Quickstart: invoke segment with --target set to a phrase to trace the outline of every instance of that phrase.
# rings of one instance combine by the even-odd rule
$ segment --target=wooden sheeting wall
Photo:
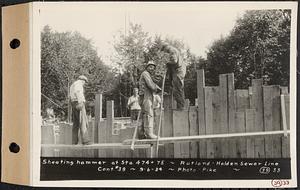
[[[235,89],[234,84],[234,77],[232,73],[219,75],[219,86],[205,86],[205,82],[204,69],[197,72],[197,98],[195,106],[190,106],[188,100],[186,100],[185,110],[175,110],[176,104],[173,99],[169,96],[164,97],[164,108],[161,132],[161,136],[165,137],[182,136],[188,136],[211,134],[241,133],[252,132],[283,130],[283,122],[282,118],[280,96],[283,95],[287,121],[287,129],[289,129],[289,96],[287,87],[273,86],[264,86],[261,79],[252,79],[251,86],[247,89]],[[202,140],[198,142],[189,142],[171,143],[160,146],[158,157],[169,158],[270,158],[289,157],[289,136],[270,136],[266,137],[252,137],[245,138],[238,137],[230,139],[218,139]],[[132,139],[134,128],[130,128],[120,129],[116,135],[113,131],[115,121],[113,101],[106,101],[107,114],[105,119],[99,116],[90,125],[91,138],[99,143],[118,143],[122,142],[126,139]],[[96,157],[150,157],[149,149],[129,150],[120,150],[116,149],[108,150],[85,150],[81,151],[75,150],[67,150],[63,152],[49,148],[42,150],[42,156],[73,156]],[[49,127],[42,127],[42,139],[44,144],[54,143],[71,144],[71,126],[61,126],[58,140],[54,141],[54,130]],[[96,95],[96,114],[102,113],[102,96]],[[159,116],[154,119],[155,126],[154,131],[157,133],[159,121]]]

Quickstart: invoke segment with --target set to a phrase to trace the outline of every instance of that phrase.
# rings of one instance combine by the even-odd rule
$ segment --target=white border
[[[149,187],[187,187],[232,188],[236,187],[249,188],[272,188],[271,180],[84,180],[80,181],[76,180],[72,181],[40,181],[40,157],[41,139],[40,102],[41,98],[40,93],[40,40],[39,21],[38,10],[40,6],[59,6],[62,4],[86,6],[83,8],[87,8],[90,6],[116,6],[115,2],[59,2],[45,2],[47,3],[34,2],[31,22],[33,22],[32,41],[33,45],[32,55],[33,57],[32,63],[33,67],[32,73],[33,79],[32,83],[33,91],[33,109],[32,116],[33,120],[32,131],[32,160],[33,176],[32,181],[34,186],[65,187]],[[281,2],[275,1],[277,2],[159,2],[161,3],[155,2],[118,2],[117,6],[126,6],[127,8],[134,5],[140,8],[146,8],[146,6],[154,6],[158,4],[161,6],[168,6],[172,5],[172,8],[178,6],[182,7],[187,6],[196,8],[198,5],[211,7],[220,6],[239,6],[249,9],[292,9],[292,14],[290,60],[290,118],[291,144],[290,148],[291,152],[291,169],[292,179],[288,181],[291,183],[287,187],[297,187],[296,146],[296,69],[296,53],[297,6],[297,2]]]

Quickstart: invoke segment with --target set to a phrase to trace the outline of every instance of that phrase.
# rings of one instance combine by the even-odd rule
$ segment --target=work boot
[[[149,127],[151,128],[145,128],[145,135],[146,135],[148,139],[157,139],[157,137],[153,132],[153,127]]]
[[[139,126],[138,129],[138,133],[137,131],[138,135],[138,139],[146,139],[147,138],[145,134],[145,132],[142,126]]]

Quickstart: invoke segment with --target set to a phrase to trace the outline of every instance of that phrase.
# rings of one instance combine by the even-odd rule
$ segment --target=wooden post
[[[95,113],[94,130],[94,143],[99,143],[98,138],[99,140],[99,129],[100,123],[102,119],[102,95],[103,94],[99,93],[97,94],[96,94],[95,98],[95,102],[94,106],[95,104],[94,110],[95,108]],[[95,150],[95,156],[98,157],[98,150]]]
[[[205,79],[204,71],[202,68],[201,70],[197,70],[197,93],[198,111],[198,120],[199,134],[202,135],[206,134],[205,117],[205,93],[204,95]],[[206,149],[206,144],[203,142],[199,142],[199,157],[201,158],[205,158],[207,154]]]
[[[108,143],[112,143],[112,131],[114,120],[114,101],[110,100],[112,101],[107,101],[107,105],[106,103],[107,108],[106,110],[107,114],[106,119],[107,117],[106,126],[106,132],[107,130],[106,137],[106,142]],[[106,155],[109,159],[109,157],[113,157],[113,152],[112,150],[108,150],[106,151]]]

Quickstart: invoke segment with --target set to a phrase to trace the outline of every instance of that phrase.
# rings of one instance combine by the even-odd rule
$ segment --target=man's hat
[[[149,61],[146,66],[146,68],[151,65],[154,65],[152,66],[156,67],[156,65],[153,61]]]
[[[83,80],[87,82],[85,83],[88,83],[88,80],[86,76],[82,75],[81,74],[78,78],[79,80]]]

